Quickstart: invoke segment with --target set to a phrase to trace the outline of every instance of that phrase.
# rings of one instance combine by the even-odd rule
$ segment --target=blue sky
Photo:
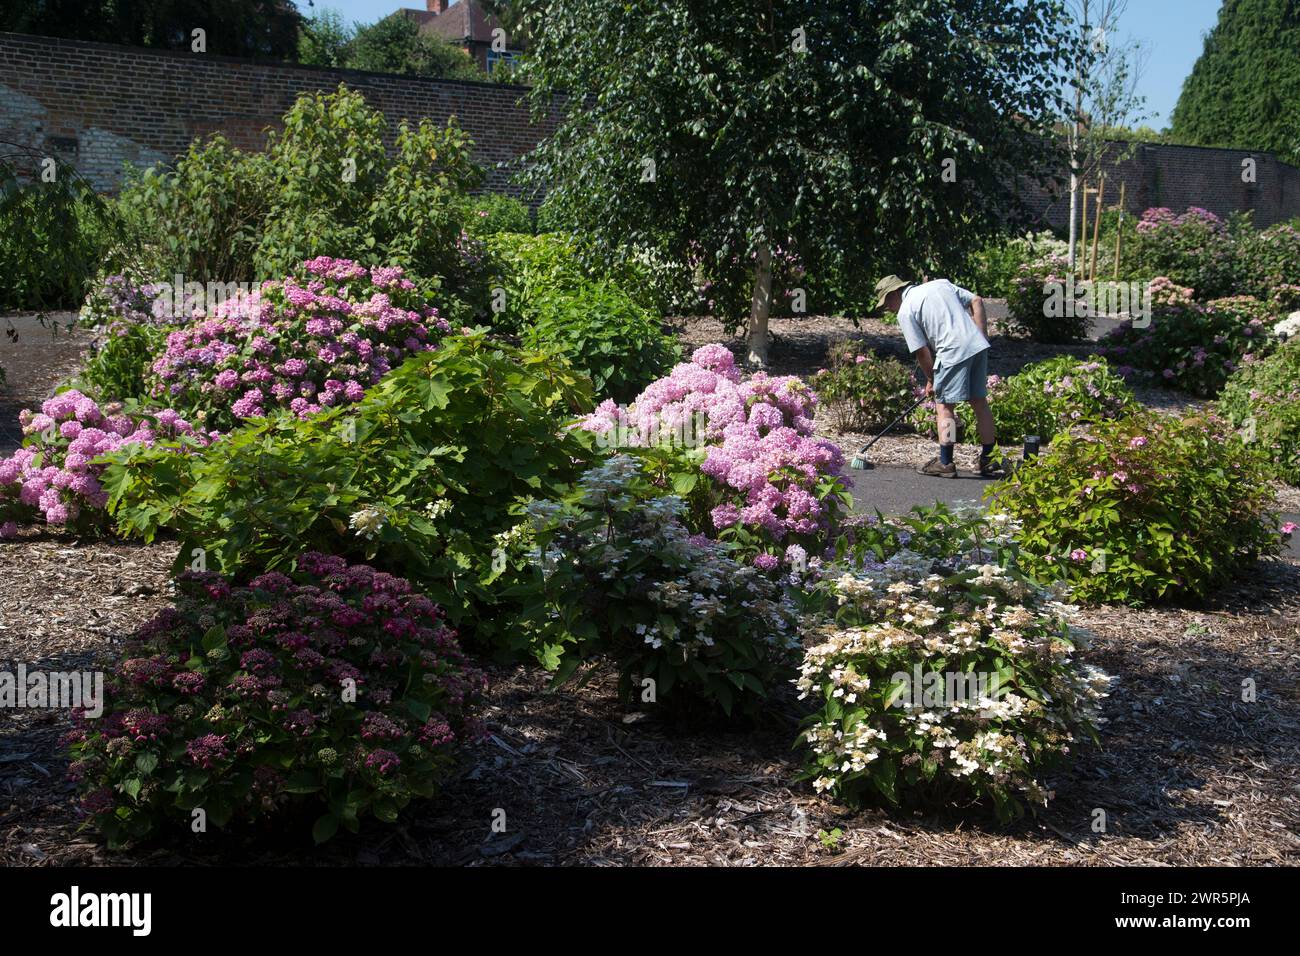
[[[1121,23],[1121,33],[1142,43],[1150,54],[1140,88],[1147,101],[1145,112],[1151,115],[1147,124],[1157,129],[1165,127],[1185,79],[1202,49],[1204,35],[1215,25],[1222,0],[1129,0],[1127,12]],[[315,9],[329,7],[338,10],[349,21],[372,22],[404,6],[423,8],[423,0],[316,0]],[[294,0],[305,13],[311,13],[307,0]]]

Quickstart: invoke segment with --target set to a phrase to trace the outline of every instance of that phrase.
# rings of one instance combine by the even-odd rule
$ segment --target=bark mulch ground
[[[409,807],[399,826],[370,826],[316,849],[287,824],[266,833],[198,836],[186,831],[154,845],[113,853],[79,826],[59,739],[68,723],[58,711],[0,710],[0,863],[15,865],[189,863],[329,864],[846,865],[985,864],[1296,865],[1300,856],[1300,562],[1267,561],[1201,608],[1087,608],[1080,621],[1096,635],[1084,658],[1120,678],[1107,706],[1101,747],[1081,746],[1068,767],[1049,781],[1057,795],[1046,810],[1005,827],[973,808],[850,811],[818,797],[798,778],[798,753],[790,748],[801,711],[791,691],[776,699],[765,723],[751,726],[678,726],[617,702],[612,672],[598,668],[587,683],[548,691],[548,675],[533,667],[495,668],[484,714],[491,736],[465,753],[460,769],[438,800]],[[117,643],[168,601],[174,544],[87,543],[27,528],[18,542],[0,545],[0,670],[20,663],[60,670],[107,666]],[[833,335],[897,338],[896,329],[839,320],[777,322],[776,374],[805,373],[818,367]],[[15,426],[16,408],[42,399],[75,365],[75,340],[17,363],[4,352],[11,387],[3,425]],[[1032,361],[1038,347],[995,343],[996,362]],[[687,345],[727,339],[703,320],[682,329]],[[1254,681],[1254,701],[1242,700],[1245,681]],[[506,832],[492,831],[502,811]],[[1105,831],[1093,829],[1104,810]]]

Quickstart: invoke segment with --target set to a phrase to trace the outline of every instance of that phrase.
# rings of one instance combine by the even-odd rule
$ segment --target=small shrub
[[[566,679],[583,662],[605,655],[618,662],[620,692],[625,702],[640,698],[677,711],[694,706],[753,715],[763,706],[767,693],[793,676],[794,652],[798,646],[794,611],[779,583],[756,568],[738,563],[719,543],[694,536],[681,521],[686,507],[678,496],[665,496],[649,482],[640,463],[629,455],[617,455],[582,475],[575,490],[559,502],[535,502],[527,507],[533,522],[522,531],[531,540],[534,576],[541,598],[526,622],[541,658],[559,669],[557,679]]]
[[[1243,439],[1252,444],[1271,460],[1276,476],[1293,485],[1300,485],[1300,339],[1290,340],[1271,355],[1261,361],[1242,365],[1229,379],[1219,399],[1217,407],[1233,426],[1243,430]]]
[[[808,648],[796,686],[817,705],[800,738],[807,751],[805,774],[817,790],[855,805],[874,799],[901,806],[965,803],[986,798],[1003,821],[1023,813],[1023,804],[1045,805],[1050,795],[1040,776],[1064,757],[1078,737],[1095,739],[1101,701],[1110,685],[1108,676],[1071,658],[1084,633],[1071,632],[1063,605],[1017,570],[987,562],[993,548],[1011,547],[1005,518],[999,531],[989,516],[958,516],[945,511],[877,523],[874,539],[880,557],[860,568],[830,568],[819,586],[834,615],[807,619]]]
[[[449,771],[454,745],[475,734],[467,715],[486,685],[482,674],[469,665],[439,608],[402,579],[311,552],[300,557],[295,575],[266,574],[239,588],[213,574],[188,573],[180,578],[178,603],[147,622],[124,647],[108,688],[106,713],[99,719],[83,719],[71,735],[72,772],[83,790],[82,804],[113,847],[170,830],[189,833],[193,810],[201,807],[212,826],[269,821],[302,810],[317,816],[312,831],[317,843],[329,839],[340,826],[355,833],[366,816],[391,823],[413,798],[433,796]]]
[[[860,353],[854,342],[846,341],[833,346],[828,357],[828,368],[819,370],[812,380],[812,385],[819,398],[822,409],[839,432],[872,432],[880,429],[909,409],[916,397],[911,371],[896,358]]]
[[[1054,344],[1065,344],[1082,340],[1086,334],[1089,320],[1086,311],[1065,301],[1069,268],[1067,260],[1057,255],[1049,255],[1024,264],[1018,268],[1007,294],[1008,314],[1006,322],[1007,330],[1013,334],[1025,336],[1039,342]],[[1061,291],[1057,294],[1044,287],[1055,283]],[[1076,289],[1076,297],[1082,297],[1082,289]]]
[[[1150,413],[1136,413],[1121,419],[1077,427],[1059,436],[1038,456],[996,487],[997,504],[1024,525],[1019,540],[1026,570],[1040,580],[1060,579],[1069,583],[1080,600],[1134,603],[1204,597],[1210,590],[1277,547],[1265,461],[1220,419],[1196,417],[1181,420]]]
[[[165,329],[151,325],[120,322],[111,326],[97,337],[81,371],[74,380],[75,386],[103,402],[132,400],[148,404],[150,399],[147,381],[156,357],[166,349],[167,333]]]
[[[1100,421],[1120,415],[1131,406],[1134,400],[1130,389],[1122,378],[1110,370],[1105,362],[1094,356],[1082,359],[1071,356],[1059,356],[1026,366],[1019,372],[1007,378],[990,376],[988,381],[990,409],[994,418],[996,433],[1004,443],[1015,443],[1027,435],[1037,435],[1045,442],[1073,424]],[[934,402],[928,399],[914,414],[913,423],[919,432],[932,435],[936,430]],[[969,405],[961,404],[956,411],[961,435],[974,442],[977,433],[976,423]]]
[[[191,449],[207,442],[173,410],[125,415],[121,404],[100,405],[74,388],[45,401],[39,414],[24,409],[18,417],[24,433],[24,446],[7,459],[0,459],[0,538],[13,538],[19,524],[33,524],[39,520],[85,534],[104,530],[108,524],[105,508],[109,496],[101,482],[105,466],[99,459],[104,454],[131,445],[148,447],[161,438],[189,437],[174,448]]]
[[[958,285],[990,297],[1009,296],[1020,268],[1048,256],[1063,258],[1068,254],[1068,243],[1055,238],[1050,230],[1021,236],[1004,236],[985,245],[970,256],[963,273],[954,280]]]
[[[535,301],[536,319],[524,330],[523,343],[528,349],[556,351],[592,379],[596,396],[609,396],[616,401],[628,401],[680,359],[680,351],[674,339],[662,332],[658,319],[640,307],[615,285],[587,282],[570,291],[543,295]]]
[[[1221,390],[1229,375],[1240,365],[1266,355],[1277,344],[1268,324],[1269,308],[1252,297],[1236,296],[1203,304],[1192,301],[1190,289],[1177,286],[1161,276],[1151,283],[1152,313],[1148,327],[1138,329],[1128,320],[1104,337],[1097,352],[1118,365],[1121,375],[1153,384],[1179,388],[1194,395],[1212,397]]]

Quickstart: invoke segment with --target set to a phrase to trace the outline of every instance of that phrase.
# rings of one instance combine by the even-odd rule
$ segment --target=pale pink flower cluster
[[[773,377],[759,371],[743,381],[730,350],[715,343],[694,351],[690,362],[678,364],[668,376],[649,385],[627,409],[607,400],[581,426],[602,435],[613,429],[631,429],[631,443],[647,443],[654,435],[677,434],[702,416],[706,457],[700,469],[716,483],[726,499],[710,512],[715,532],[739,524],[760,528],[779,541],[788,533],[807,535],[825,529],[828,516],[825,503],[816,493],[819,479],[840,475],[844,456],[834,443],[812,437],[817,395],[796,376]]]
[[[33,518],[39,513],[49,525],[65,525],[77,520],[85,509],[103,510],[108,497],[99,480],[105,466],[92,463],[100,456],[130,443],[152,445],[159,436],[186,434],[205,442],[178,413],[170,409],[155,413],[151,418],[132,418],[111,405],[102,410],[95,401],[76,390],[68,390],[44,402],[39,413],[24,409],[19,416],[27,444],[7,459],[0,460],[0,515]],[[0,527],[0,537],[14,537],[18,523],[8,519]]]

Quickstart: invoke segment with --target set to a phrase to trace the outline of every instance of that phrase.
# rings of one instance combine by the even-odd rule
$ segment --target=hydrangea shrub
[[[1069,269],[1067,258],[1050,253],[1018,267],[1007,293],[1008,315],[1004,323],[1009,332],[1043,343],[1060,344],[1078,342],[1086,336],[1089,320],[1085,310],[1079,308],[1069,309],[1063,299],[1059,315],[1049,315],[1048,302],[1050,294],[1044,287],[1058,283],[1063,290],[1066,286]],[[1083,290],[1076,290],[1076,294],[1081,297]]]
[[[1198,599],[1261,557],[1278,549],[1266,461],[1221,419],[1210,416],[1181,419],[1137,412],[1124,418],[1071,428],[996,488],[998,506],[1023,524],[1018,540],[1025,569],[1039,580],[1065,580],[1079,599],[1140,604],[1159,600]]]
[[[1262,361],[1245,364],[1230,377],[1218,401],[1217,408],[1241,434],[1242,438],[1269,458],[1278,477],[1292,485],[1300,485],[1300,338],[1291,339]]]
[[[165,352],[153,362],[150,382],[152,396],[169,402],[211,426],[227,430],[239,422],[282,407],[305,419],[328,407],[360,401],[367,388],[410,355],[434,348],[437,337],[450,326],[426,300],[425,295],[400,267],[366,267],[350,260],[321,257],[305,262],[301,274],[263,284],[257,293],[232,297],[219,304],[212,317],[169,333]]]
[[[869,352],[863,354],[851,340],[832,346],[828,358],[828,367],[820,370],[813,376],[812,386],[820,401],[820,413],[825,414],[837,430],[862,433],[877,431],[908,410],[917,396],[911,371],[893,356],[880,357]]]
[[[486,688],[483,674],[468,663],[440,609],[404,580],[333,556],[304,554],[293,577],[273,571],[239,587],[212,573],[182,575],[177,605],[160,612],[126,643],[107,687],[107,706],[102,717],[80,719],[70,737],[73,775],[82,790],[82,806],[113,846],[169,831],[189,833],[194,809],[202,809],[210,826],[258,822],[310,812],[316,841],[328,840],[340,826],[355,833],[364,817],[391,823],[413,798],[433,796],[452,764],[454,746],[476,734],[469,713]]]
[[[1072,356],[1059,356],[1025,366],[1020,372],[1006,378],[994,375],[988,377],[989,402],[999,440],[1005,444],[1015,444],[1028,435],[1038,435],[1045,443],[1061,430],[1081,422],[1100,421],[1122,415],[1134,402],[1131,390],[1122,378],[1110,369],[1106,362],[1095,356],[1080,359]],[[934,435],[936,428],[934,401],[930,398],[913,413],[913,424],[921,433]],[[962,436],[973,443],[977,435],[975,417],[967,403],[957,407],[957,418]]]
[[[1179,215],[1164,206],[1145,210],[1136,227],[1136,241],[1127,253],[1131,270],[1146,278],[1165,276],[1180,286],[1190,287],[1196,300],[1203,302],[1231,295],[1242,290],[1239,249],[1233,225],[1201,207],[1190,207]]]
[[[583,662],[598,655],[611,657],[619,666],[621,696],[679,710],[701,705],[727,713],[756,713],[771,689],[792,676],[798,641],[794,608],[778,580],[753,566],[736,561],[724,544],[691,532],[683,522],[685,502],[653,487],[636,457],[617,454],[582,475],[573,493],[560,500],[532,502],[526,510],[531,520],[520,529],[517,546],[531,545],[529,558],[540,597],[525,620],[539,657],[564,680]]]
[[[1250,296],[1234,296],[1203,304],[1192,300],[1192,291],[1160,277],[1150,283],[1152,310],[1149,325],[1139,328],[1127,320],[1104,337],[1097,352],[1116,364],[1120,373],[1131,380],[1181,389],[1197,396],[1214,397],[1237,367],[1263,357],[1277,344],[1268,321],[1270,309]]]
[[[814,417],[818,401],[812,389],[795,376],[775,377],[759,372],[743,380],[729,349],[717,344],[696,349],[689,362],[678,364],[668,376],[653,383],[626,408],[608,400],[581,423],[607,445],[655,449],[676,443],[686,446],[684,454],[666,455],[659,477],[688,502],[688,525],[696,532],[740,544],[746,552],[774,565],[789,543],[820,552],[835,535],[850,499],[842,479],[843,453],[834,443],[814,437]]]
[[[1023,575],[995,564],[936,558],[903,548],[872,567],[847,572],[824,584],[836,604],[835,617],[808,625],[809,645],[797,683],[802,696],[817,702],[800,738],[807,754],[805,775],[819,791],[853,804],[877,800],[895,805],[966,805],[972,800],[986,800],[1004,821],[1022,813],[1025,805],[1042,806],[1051,795],[1042,774],[1067,755],[1077,740],[1095,738],[1109,677],[1074,660],[1076,637],[1068,626],[1069,609]]]
[[[109,496],[101,481],[106,466],[99,457],[130,445],[149,447],[158,439],[167,439],[180,448],[206,445],[210,437],[201,435],[173,409],[127,415],[119,404],[100,405],[79,391],[71,388],[45,401],[39,413],[24,409],[18,417],[24,433],[24,446],[0,462],[0,538],[12,538],[20,525],[42,522],[82,533],[103,530],[109,523],[105,509]]]

